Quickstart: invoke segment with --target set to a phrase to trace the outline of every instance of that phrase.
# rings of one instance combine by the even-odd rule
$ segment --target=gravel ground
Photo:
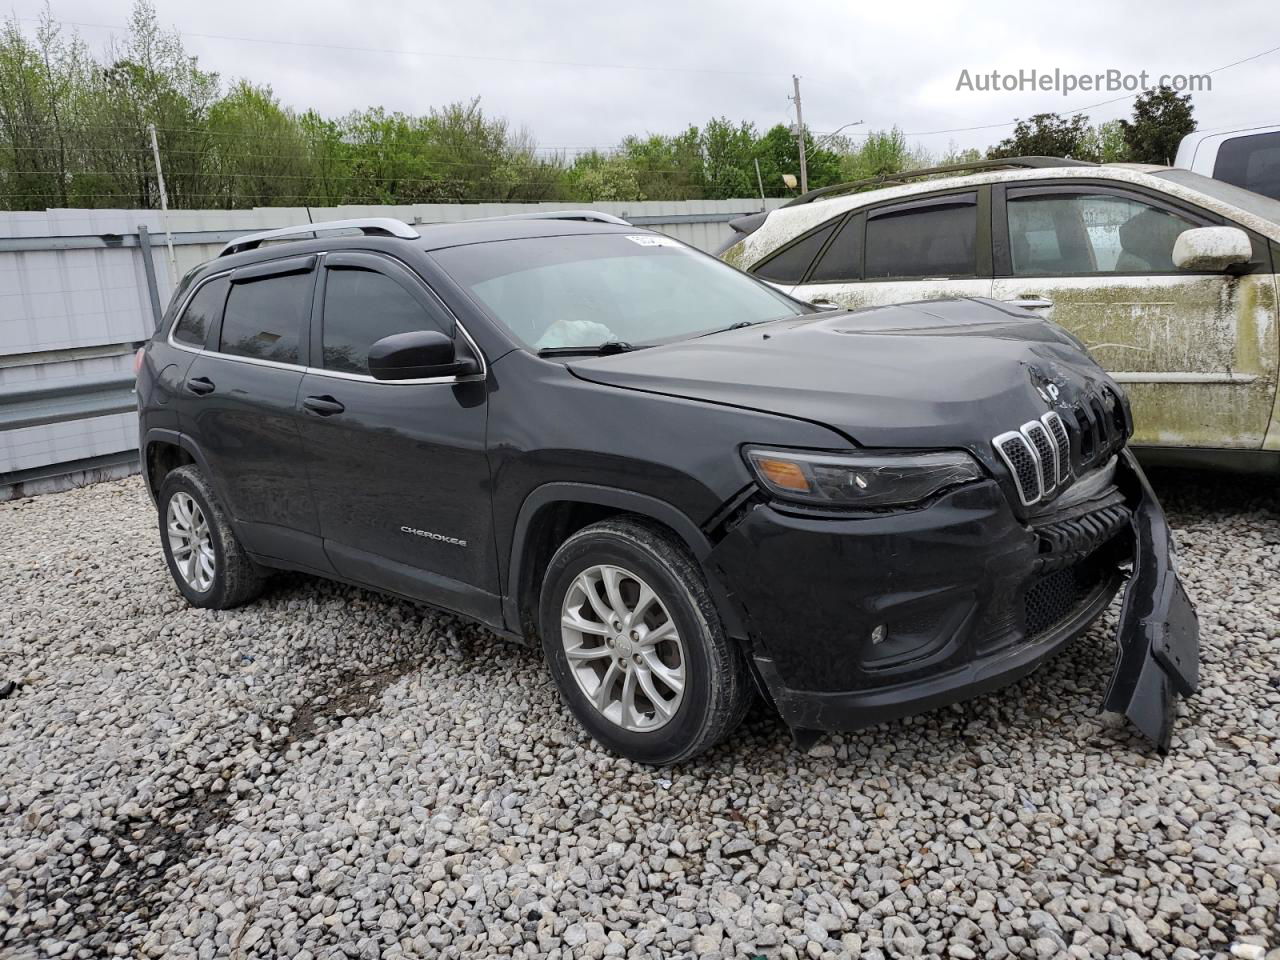
[[[1178,531],[1183,571],[1203,619],[1203,689],[1183,707],[1171,755],[1161,759],[1098,706],[1114,652],[1106,624],[1027,680],[994,696],[795,751],[779,721],[758,708],[730,743],[686,766],[658,772],[607,756],[583,736],[559,704],[538,657],[462,622],[352,588],[282,575],[260,602],[226,614],[183,605],[162,562],[151,507],[137,478],[0,506],[0,675],[21,682],[0,704],[0,955],[11,957],[717,957],[1199,957],[1280,957],[1280,505],[1273,483],[1166,473],[1156,478]]]

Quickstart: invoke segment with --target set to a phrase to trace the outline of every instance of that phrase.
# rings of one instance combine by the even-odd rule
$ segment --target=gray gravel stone
[[[1099,707],[1112,661],[1114,613],[1060,657],[1009,690],[916,718],[822,741],[808,756],[795,751],[779,722],[758,708],[731,742],[688,766],[657,772],[606,755],[581,733],[560,705],[535,652],[502,644],[474,625],[352,588],[281,574],[259,602],[227,614],[187,608],[168,579],[156,540],[154,512],[136,478],[0,506],[0,678],[19,682],[0,710],[0,956],[345,959],[351,957],[957,957],[1261,957],[1273,960],[1280,941],[1280,525],[1276,495],[1266,483],[1164,473],[1156,478],[1177,533],[1181,568],[1202,616],[1203,689],[1182,705],[1171,754],[1162,758]]]

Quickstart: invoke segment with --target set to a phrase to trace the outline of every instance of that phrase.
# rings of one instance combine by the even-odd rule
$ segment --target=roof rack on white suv
[[[1045,168],[1079,166],[1099,166],[1095,163],[1076,159],[1044,156],[1015,157],[981,160],[910,170],[817,188],[795,198],[782,206],[789,207],[813,202],[831,196],[892,185],[934,176],[1013,168]]]
[[[421,235],[412,227],[400,220],[393,218],[359,218],[353,219],[327,221],[280,228],[247,235],[227,243],[220,252],[219,257],[254,249],[265,242],[296,239],[315,238],[322,232],[341,230],[359,230],[366,235],[389,236],[405,239],[419,239]]]

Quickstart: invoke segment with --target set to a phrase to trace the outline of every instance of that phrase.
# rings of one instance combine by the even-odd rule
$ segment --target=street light
[[[815,148],[824,142],[834,137],[846,128],[863,124],[865,122],[861,120],[847,123],[819,139],[815,140],[814,144]]]

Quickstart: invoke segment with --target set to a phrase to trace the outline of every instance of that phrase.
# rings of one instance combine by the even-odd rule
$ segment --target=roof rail
[[[627,220],[613,215],[587,209],[573,209],[569,210],[542,210],[484,218],[477,218],[477,220],[500,221],[538,219],[572,220],[598,222],[618,225],[633,226]]]
[[[220,252],[219,257],[254,249],[268,241],[316,238],[322,232],[337,230],[360,230],[364,235],[397,237],[403,239],[420,239],[420,234],[406,223],[395,218],[357,218],[298,225],[265,231],[244,236],[227,243]]]
[[[909,181],[940,175],[1009,168],[1040,168],[1086,166],[1097,167],[1097,163],[1075,159],[1044,156],[1017,157],[983,160],[917,169],[822,187],[803,194],[782,206],[787,207],[810,203],[831,196],[902,183]]]

